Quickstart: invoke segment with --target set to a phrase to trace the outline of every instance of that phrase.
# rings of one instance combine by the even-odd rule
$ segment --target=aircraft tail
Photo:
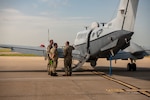
[[[135,21],[137,10],[137,8],[139,0],[121,0],[120,3],[117,15],[117,17],[109,23],[108,22],[108,27],[113,27],[114,29],[123,30],[131,31],[133,32]]]

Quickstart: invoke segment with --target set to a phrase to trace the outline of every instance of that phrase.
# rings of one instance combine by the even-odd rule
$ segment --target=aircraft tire
[[[90,63],[90,64],[94,69],[96,65],[96,61],[94,60],[93,59]]]
[[[132,65],[132,70],[135,71],[136,71],[136,64],[134,62]]]
[[[136,64],[134,62],[133,64],[129,63],[127,65],[127,71],[132,71],[130,70],[135,71],[136,71]]]
[[[131,71],[132,67],[130,66],[132,66],[129,62],[127,65],[127,71]]]

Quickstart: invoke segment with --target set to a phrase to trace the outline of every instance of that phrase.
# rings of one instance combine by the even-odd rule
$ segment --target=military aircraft
[[[137,44],[133,42],[132,43],[131,41],[130,46],[123,50],[118,52],[115,56],[112,57],[112,60],[123,59],[121,60],[126,60],[130,59],[131,63],[128,63],[127,66],[127,70],[129,71],[134,70],[132,71],[136,71],[137,67],[136,69],[136,63],[135,65],[136,60],[142,59],[146,56],[149,56],[150,54],[150,47],[144,47],[140,46]]]
[[[130,45],[130,41],[134,31],[133,32],[136,15],[138,3],[139,0],[121,0],[120,3],[118,10],[117,15],[114,19],[109,22],[105,24],[103,24],[103,27],[100,27],[100,24],[96,22],[92,23],[91,27],[77,33],[74,44],[75,50],[73,50],[72,55],[73,55],[73,59],[76,59],[80,62],[74,66],[74,70],[76,70],[82,66],[85,62],[90,62],[91,66],[95,67],[98,58],[108,58],[115,55],[117,52],[124,49]],[[0,47],[7,48],[11,48],[13,52],[14,51],[25,53],[33,53],[39,55],[46,55],[46,47],[43,46],[43,45],[39,47],[19,46],[15,45],[2,45],[1,43]],[[58,47],[59,57],[63,57],[63,49]]]
[[[120,4],[116,18],[115,18],[111,21],[107,23],[102,27],[101,26],[100,28],[98,23],[92,23],[92,27],[91,28],[77,33],[77,35],[74,44],[76,50],[73,51],[73,57],[79,60],[79,63],[78,63],[76,68],[80,67],[85,61],[88,62],[90,62],[91,66],[95,67],[96,66],[96,62],[98,58],[108,58],[112,55],[114,56],[119,50],[123,50],[124,49],[130,45],[130,39],[134,32],[133,31],[134,25],[137,9],[138,4],[138,0],[121,0],[120,3]]]

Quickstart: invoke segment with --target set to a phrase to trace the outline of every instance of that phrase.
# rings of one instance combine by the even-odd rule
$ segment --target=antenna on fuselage
[[[88,28],[88,26],[85,26],[86,31]]]
[[[99,24],[103,25],[101,26],[104,27],[106,23],[103,22]]]

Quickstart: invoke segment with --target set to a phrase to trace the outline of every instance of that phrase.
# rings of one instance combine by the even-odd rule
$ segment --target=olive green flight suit
[[[71,76],[72,74],[72,67],[71,69],[72,61],[72,50],[75,49],[71,46],[66,46],[64,49],[64,60],[65,74],[67,76]]]

